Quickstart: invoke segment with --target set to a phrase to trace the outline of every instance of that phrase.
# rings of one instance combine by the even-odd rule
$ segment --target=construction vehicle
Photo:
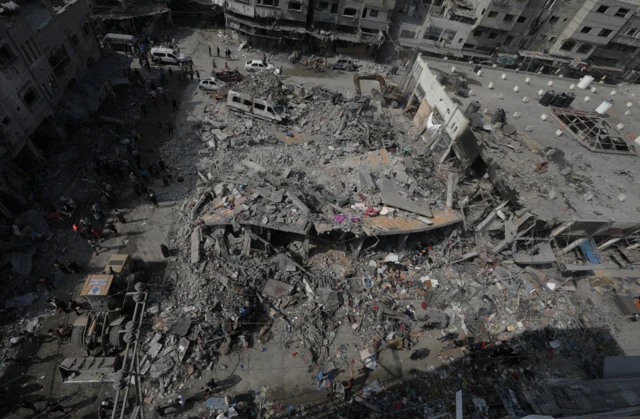
[[[138,317],[142,318],[142,313],[138,313],[137,307],[141,301],[146,301],[146,293],[141,292],[143,282],[131,284],[142,276],[133,271],[134,262],[130,255],[116,254],[111,257],[102,273],[87,275],[80,294],[88,304],[86,311],[74,321],[71,336],[71,341],[73,345],[83,348],[87,352],[87,357],[64,359],[59,366],[59,371],[64,382],[82,382],[113,381],[113,374],[118,363],[114,355],[131,342],[127,342],[127,334]]]
[[[380,90],[372,89],[371,93],[374,98],[383,102],[389,103],[393,109],[397,108],[405,103],[406,98],[400,87],[395,83],[391,82],[387,82],[383,75],[375,74],[368,74],[364,75],[354,74],[354,83],[357,97],[358,96],[362,95],[360,82],[363,80],[371,80],[378,81],[380,85]]]

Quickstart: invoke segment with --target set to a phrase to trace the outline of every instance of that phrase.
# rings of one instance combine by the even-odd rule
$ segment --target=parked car
[[[226,87],[226,83],[220,80],[215,77],[211,77],[203,79],[202,79],[199,84],[199,88],[203,90],[212,91],[216,91],[224,87]]]
[[[248,71],[253,72],[267,70],[273,70],[274,66],[271,64],[267,63],[262,60],[250,60],[245,63],[245,69]]]
[[[334,71],[335,70],[354,71],[357,70],[358,66],[354,61],[347,59],[338,59],[335,63],[333,63],[331,67]]]
[[[216,72],[215,75],[216,78],[228,84],[231,83],[238,82],[243,80],[243,77],[241,73],[237,70],[232,70],[234,71],[226,71]]]
[[[189,59],[183,54],[178,52],[173,49],[169,48],[163,48],[159,47],[157,48],[152,48],[150,52],[154,62],[164,64],[177,64],[185,62]]]

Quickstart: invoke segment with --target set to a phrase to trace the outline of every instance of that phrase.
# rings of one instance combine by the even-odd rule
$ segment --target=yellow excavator
[[[360,82],[363,80],[371,80],[378,81],[380,85],[380,90],[374,88],[371,90],[371,94],[374,98],[386,103],[390,104],[393,109],[397,108],[406,102],[406,97],[399,86],[395,83],[391,82],[387,83],[383,75],[375,74],[366,74],[364,75],[354,74],[354,84],[357,96],[362,95]]]

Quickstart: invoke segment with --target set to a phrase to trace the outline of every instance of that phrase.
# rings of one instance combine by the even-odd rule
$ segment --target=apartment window
[[[474,36],[477,37],[481,37],[483,33],[483,31],[481,30],[475,30],[474,32]]]
[[[370,17],[377,18],[379,15],[379,11],[377,10],[369,10],[368,15]]]
[[[603,29],[599,32],[598,36],[603,37],[608,37],[612,32],[612,30],[608,29]]]
[[[615,15],[616,17],[620,17],[624,18],[630,11],[630,10],[622,8],[620,8],[616,11]]]
[[[557,22],[560,19],[556,16],[551,16],[550,20],[549,18],[549,23],[553,24]]]
[[[351,17],[355,17],[357,14],[357,10],[354,8],[345,8],[343,11],[343,16]]]
[[[39,98],[38,92],[33,88],[29,88],[23,96],[23,100],[24,102],[27,106],[31,107],[36,104]]]
[[[319,2],[317,8],[323,10],[327,10],[329,7],[329,3],[327,2]]]
[[[571,40],[568,40],[564,42],[560,48],[562,50],[566,51],[570,51],[574,48],[576,44],[575,42]]]
[[[332,3],[330,13],[335,14],[339,13],[338,12],[338,7],[339,3]]]
[[[506,14],[503,19],[503,21],[510,22],[512,22],[515,17],[514,15],[510,14]]]
[[[582,44],[576,51],[576,53],[585,54],[586,54],[592,49],[592,45],[590,44]]]
[[[596,12],[599,13],[604,13],[602,14],[606,13],[609,8],[610,7],[604,6],[600,6],[597,10]]]
[[[279,0],[258,0],[258,4],[261,4],[262,6],[279,7]]]
[[[300,11],[302,8],[302,4],[298,2],[289,2],[288,4],[288,8],[289,10]]]
[[[491,11],[488,13],[488,17],[491,18],[497,18],[498,14],[499,13],[495,11]]]
[[[400,37],[403,38],[411,39],[415,39],[415,38],[417,34],[416,32],[407,30],[402,30],[401,34],[400,32]]]
[[[636,51],[638,49],[635,47],[626,45],[618,43],[611,42],[605,47],[604,48],[608,50],[628,53],[632,53]]]
[[[10,49],[7,45],[3,45],[5,46],[0,47],[0,65],[4,65],[13,59],[14,55]]]
[[[509,46],[514,39],[514,36],[507,36],[507,37],[504,42],[504,45]]]
[[[496,32],[490,32],[489,37],[488,35],[489,39],[496,39],[498,37],[498,33]]]
[[[521,17],[518,17],[517,22],[518,23],[525,23],[527,18],[523,16],[519,16]]]
[[[586,27],[586,26],[581,29],[581,33],[588,33],[594,28],[590,27]]]
[[[625,33],[626,36],[633,36],[637,33],[637,29],[635,28],[629,28]]]

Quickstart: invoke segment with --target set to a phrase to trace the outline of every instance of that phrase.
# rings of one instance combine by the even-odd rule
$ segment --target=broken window
[[[576,53],[586,54],[587,53],[592,49],[592,45],[590,44],[582,44],[576,51]]]
[[[629,12],[630,10],[628,9],[620,8],[616,11],[615,15],[616,17],[620,17],[624,18]]]
[[[635,28],[629,28],[625,33],[626,36],[633,36],[637,33],[637,29]]]
[[[1,47],[0,48],[0,65],[4,65],[10,61],[14,58],[14,56],[10,48],[6,45],[5,45]]]
[[[515,17],[514,15],[510,14],[506,14],[504,18],[503,17],[503,21],[510,22],[512,22]]]
[[[507,36],[506,40],[504,41],[504,45],[509,46],[514,39],[514,36]]]
[[[357,14],[357,10],[354,8],[345,8],[343,11],[343,16],[351,17],[355,17]]]
[[[258,4],[260,4],[264,6],[277,7],[279,7],[279,0],[258,0]]]
[[[488,17],[491,18],[497,18],[498,16],[498,12],[494,11],[490,11],[488,14]]]
[[[557,42],[555,41],[559,38],[556,36],[550,36],[549,38],[549,42]]]
[[[603,29],[599,32],[598,36],[603,37],[608,37],[612,32],[612,30],[608,29]]]
[[[571,40],[568,40],[564,42],[560,48],[562,50],[566,51],[570,51],[574,48],[576,44],[575,42]]]
[[[33,88],[29,88],[23,96],[23,100],[27,106],[31,107],[36,104],[39,97],[38,92]]]
[[[288,9],[291,10],[298,11],[302,10],[302,4],[299,2],[289,2],[288,5]]]
[[[609,42],[605,48],[604,46],[605,49],[613,51],[618,51],[628,53],[632,53],[636,51],[638,49],[635,47],[626,45],[618,43],[610,42],[610,44]]]
[[[520,16],[519,18],[518,16],[517,23],[525,23],[527,18],[524,16]]]
[[[593,29],[592,27],[588,27],[586,26],[581,29],[581,33],[588,33]]]
[[[318,3],[317,8],[323,10],[327,10],[329,7],[329,3],[325,1],[322,1]]]
[[[407,30],[402,30],[400,34],[400,37],[403,38],[411,39],[415,39],[415,38],[417,34],[416,32]]]
[[[330,13],[335,14],[339,13],[338,12],[338,8],[339,4],[337,3],[332,3]]]
[[[598,13],[606,13],[608,11],[609,7],[605,6],[601,6],[595,11]]]
[[[377,18],[379,14],[379,11],[377,10],[369,10],[369,17],[372,17]]]
[[[50,65],[57,76],[61,76],[70,64],[71,60],[64,45],[62,45],[54,50],[52,54],[48,60]]]
[[[488,39],[496,39],[498,37],[498,33],[496,32],[491,32],[488,37],[490,38]]]
[[[474,32],[474,36],[477,37],[481,37],[483,33],[483,31],[481,30],[475,30]]]

